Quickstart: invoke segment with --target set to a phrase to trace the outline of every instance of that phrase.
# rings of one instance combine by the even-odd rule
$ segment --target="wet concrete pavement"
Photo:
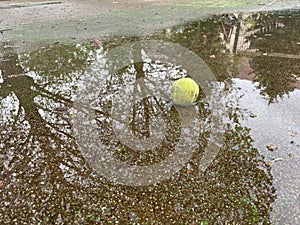
[[[296,0],[284,1],[257,0],[249,1],[243,1],[239,0],[233,1],[222,0],[217,2],[212,0],[198,1],[184,0],[180,1],[170,0],[165,1],[159,0],[145,0],[141,1],[133,0],[120,1],[106,0],[102,0],[98,1],[94,0],[83,1],[75,0],[67,0],[57,1],[53,0],[43,1],[34,0],[28,1],[14,0],[10,1],[0,1],[0,41],[12,41],[16,47],[24,48],[41,43],[49,43],[59,41],[68,41],[81,40],[101,37],[109,35],[128,36],[146,36],[164,28],[216,14],[224,12],[258,11],[265,10],[273,10],[299,8],[300,2]]]

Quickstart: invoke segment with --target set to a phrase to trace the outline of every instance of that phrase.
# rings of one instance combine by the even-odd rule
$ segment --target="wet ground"
[[[35,47],[28,51],[21,51],[13,40],[1,42],[0,61],[0,136],[0,196],[1,201],[0,224],[300,224],[300,218],[300,118],[298,101],[300,97],[300,10],[283,11],[218,15],[195,20],[140,36],[104,36],[74,43],[57,41]],[[156,53],[166,48],[165,42],[177,43],[199,56],[205,65],[199,73],[199,80],[208,67],[215,78],[208,94],[200,83],[202,90],[195,104],[187,108],[173,105],[169,96],[172,82],[179,78],[192,75],[191,64],[187,64],[175,47],[168,48],[167,56]],[[150,49],[145,44],[137,51],[132,47],[123,52],[122,47],[140,40],[156,40],[157,46]],[[168,157],[179,152],[190,152],[185,162],[185,154],[179,154],[175,161],[182,165],[172,173],[173,166]],[[129,168],[151,168],[142,178],[131,176]],[[119,61],[124,66],[110,74],[109,66]],[[151,166],[167,161],[158,175]],[[145,96],[143,90],[151,91],[155,95]],[[122,162],[127,165],[125,169],[114,162]],[[89,94],[87,87],[93,87],[94,93]],[[211,160],[206,164],[203,160],[209,156]],[[139,185],[140,180],[149,182]],[[131,96],[139,96],[136,101]]]
[[[0,41],[13,41],[16,49],[32,49],[41,44],[49,44],[56,41],[71,42],[80,42],[88,39],[114,35],[123,36],[145,36],[153,34],[159,29],[163,29],[186,22],[190,22],[216,14],[224,13],[281,10],[294,8],[300,8],[300,2],[297,0],[236,0],[232,1],[224,0],[205,0],[201,1],[183,0],[179,1],[173,0],[124,0],[120,1],[102,0],[64,0],[60,1],[50,0],[45,1],[31,0],[27,1],[21,0],[8,0],[6,1],[0,1]]]

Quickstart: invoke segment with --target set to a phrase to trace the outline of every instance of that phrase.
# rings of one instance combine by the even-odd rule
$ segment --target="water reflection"
[[[67,207],[64,203],[66,198],[70,199],[74,198],[73,190],[83,185],[82,177],[86,172],[87,168],[81,155],[71,134],[71,127],[66,115],[54,111],[58,106],[63,107],[67,107],[71,102],[67,96],[50,91],[36,80],[33,78],[46,75],[38,70],[30,70],[31,74],[36,76],[31,77],[26,74],[24,70],[27,70],[25,61],[19,61],[19,56],[10,49],[7,48],[1,63],[1,68],[3,80],[0,95],[3,100],[1,109],[3,117],[1,119],[1,181],[3,186],[1,190],[2,208],[2,215],[3,221],[10,223],[17,218],[29,223],[44,222],[58,216]],[[52,65],[47,68],[48,62],[43,60],[43,64],[46,68],[53,70],[57,69]],[[75,54],[72,50],[70,54]],[[31,59],[35,57],[27,56]],[[72,68],[76,71],[76,66]],[[80,65],[86,61],[86,58]],[[36,66],[42,66],[37,63]],[[36,53],[32,52],[32,56]],[[57,58],[57,54],[53,57]]]
[[[146,187],[130,187],[112,184],[102,177],[98,177],[85,161],[73,137],[70,120],[77,115],[68,109],[72,106],[77,81],[88,74],[99,72],[95,66],[105,58],[105,54],[114,44],[104,42],[100,49],[94,49],[88,45],[62,45],[58,43],[29,53],[19,54],[7,48],[1,52],[0,65],[2,81],[0,89],[1,105],[1,123],[0,156],[1,162],[0,191],[2,202],[0,217],[6,223],[71,223],[118,224],[210,224],[217,223],[266,224],[270,223],[271,204],[275,201],[275,192],[270,168],[264,166],[264,158],[259,150],[253,146],[253,141],[248,128],[241,124],[241,120],[245,114],[238,104],[243,93],[238,95],[230,77],[250,77],[255,81],[262,94],[268,97],[270,103],[279,96],[289,93],[297,86],[297,78],[299,71],[299,60],[282,57],[271,57],[257,54],[270,53],[298,54],[297,32],[292,29],[281,30],[299,21],[297,15],[289,19],[275,15],[255,14],[245,18],[241,15],[227,15],[197,22],[170,29],[152,38],[177,42],[195,52],[210,66],[224,90],[224,96],[220,99],[227,108],[219,117],[223,123],[221,128],[227,131],[215,162],[204,173],[200,173],[198,165],[211,135],[211,112],[204,96],[200,96],[196,105],[202,130],[198,138],[199,149],[183,169],[168,180]],[[158,111],[167,122],[168,134],[163,145],[153,151],[135,152],[118,141],[111,130],[111,99],[120,89],[135,79],[144,78],[146,84],[151,87],[151,80],[147,81],[147,75],[152,79],[155,75],[165,82],[166,89],[174,79],[187,75],[180,65],[172,65],[160,64],[144,58],[142,64],[132,64],[105,80],[105,88],[100,90],[96,109],[100,141],[104,142],[114,152],[114,156],[131,164],[148,164],[159,161],[172,152],[172,147],[178,140],[180,126],[177,113],[167,100],[155,98],[144,98],[133,105],[129,123],[132,133],[140,139],[146,139],[151,132],[149,121],[158,117]],[[287,40],[292,41],[291,50],[278,49],[270,51],[271,47],[261,43],[268,35],[260,39],[257,34],[274,34],[290,31]],[[239,46],[244,41],[248,42],[245,51],[241,53]],[[243,38],[244,29],[251,31],[249,37]],[[240,62],[242,58],[248,67],[242,70]],[[266,26],[266,21],[271,24],[266,30],[257,28]],[[115,39],[116,45],[121,44]],[[141,90],[137,86],[135,91]]]
[[[291,59],[271,57],[268,58],[264,57],[255,57],[252,61],[253,68],[256,75],[254,81],[258,82],[257,88],[261,89],[261,94],[269,99],[269,103],[271,103],[279,97],[283,97],[284,95],[288,94],[293,91],[297,87],[298,89],[299,83],[297,82],[297,78],[300,74],[298,72],[300,68],[300,59]]]
[[[244,15],[241,20],[240,31],[237,38],[237,54],[248,57],[252,71],[249,71],[248,78],[249,78],[258,83],[257,88],[261,90],[261,94],[267,98],[270,104],[278,99],[278,98],[290,93],[295,89],[299,87],[299,81],[296,79],[299,77],[300,57],[299,55],[300,51],[299,25],[300,17],[298,11],[292,11],[290,12],[284,12],[248,15]],[[245,78],[245,74],[241,74],[239,75]]]

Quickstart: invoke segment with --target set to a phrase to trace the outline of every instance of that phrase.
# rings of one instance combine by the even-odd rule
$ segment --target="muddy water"
[[[136,38],[112,37],[78,45],[55,43],[29,52],[15,53],[12,43],[1,43],[0,62],[1,75],[0,80],[0,111],[0,158],[1,162],[0,189],[1,200],[0,217],[1,224],[227,224],[298,224],[300,220],[299,171],[300,164],[299,113],[300,40],[299,29],[300,15],[298,11],[216,16],[208,19],[170,28],[144,39],[174,42],[190,50],[202,59],[216,78],[212,87],[212,96],[207,96],[203,89],[190,112],[196,112],[195,120],[188,120],[191,114],[185,113],[189,108],[175,106],[169,97],[172,81],[189,75],[189,69],[173,62],[165,63],[151,59],[151,52],[141,49],[138,55],[141,62],[131,63],[112,74],[107,73],[108,53],[116,47],[140,40]],[[103,166],[110,158],[100,157],[104,151],[119,162],[124,162],[128,168],[135,166],[147,166],[167,160],[176,150],[179,142],[182,151],[188,151],[192,146],[196,149],[182,166],[169,177],[143,186],[123,184],[132,177],[123,172],[123,183],[105,176],[107,171],[116,175],[121,171],[117,164],[99,170],[86,154],[86,147],[96,149],[94,161]],[[87,94],[85,98],[94,98],[89,107],[94,113],[92,119],[78,111],[77,103],[87,84],[95,83],[96,76],[100,80],[99,91],[93,96]],[[78,131],[78,118],[83,118],[89,124],[97,127],[91,132]],[[216,153],[203,172],[203,160],[209,153],[207,149]],[[155,95],[144,97],[142,86],[133,85],[137,79]],[[122,139],[116,131],[126,129],[126,137],[135,137],[138,142]],[[163,169],[166,174],[174,168],[170,162]],[[151,150],[146,140],[159,141]],[[222,107],[215,111],[211,97]],[[120,123],[114,123],[119,119],[128,124],[126,128]],[[132,62],[133,51],[125,58]],[[96,148],[92,143],[101,143],[102,149]],[[153,120],[166,126],[155,127]],[[132,95],[141,97],[132,103]],[[91,133],[97,136],[97,142],[91,138]],[[116,98],[119,105],[112,105]],[[142,143],[142,147],[137,147],[136,143]]]

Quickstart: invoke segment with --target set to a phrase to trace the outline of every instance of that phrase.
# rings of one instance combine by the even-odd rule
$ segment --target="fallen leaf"
[[[270,161],[266,161],[268,162],[265,162],[265,166],[270,167],[271,166],[271,162]]]
[[[291,131],[290,129],[289,134],[294,137],[295,136],[297,135],[297,132],[292,130]]]
[[[268,150],[273,151],[277,149],[277,147],[275,145],[269,144],[267,145],[266,146]]]

